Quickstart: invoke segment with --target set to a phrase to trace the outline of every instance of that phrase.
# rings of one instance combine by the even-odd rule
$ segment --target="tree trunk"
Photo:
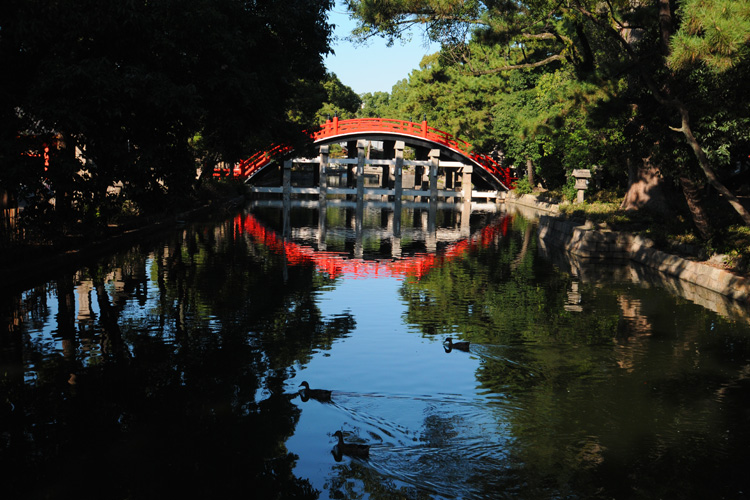
[[[661,41],[660,49],[663,56],[668,56],[670,52],[670,40],[673,33],[673,28],[671,11],[670,0],[659,0],[659,22]]]
[[[690,179],[686,177],[681,177],[680,182],[684,196],[692,216],[693,222],[700,235],[703,240],[708,240],[712,235],[712,228],[707,214],[704,207],[702,192],[701,188],[694,182]]]
[[[530,157],[526,157],[526,162],[527,176],[529,183],[533,189],[535,186],[534,167],[533,162]]]
[[[54,193],[55,205],[55,215],[57,219],[58,227],[62,229],[63,234],[67,233],[68,226],[71,222],[72,216],[73,178],[77,166],[77,161],[75,155],[75,142],[72,136],[66,133],[59,139],[57,144],[58,150],[51,161],[48,172],[50,183]]]
[[[679,129],[686,138],[689,145],[691,146],[700,166],[710,185],[714,187],[721,195],[725,197],[730,204],[741,217],[746,225],[750,226],[750,213],[733,193],[721,183],[711,167],[707,157],[694,135],[690,126],[688,110],[681,102],[677,101],[675,106],[681,114],[682,122],[682,127]]]
[[[75,326],[76,314],[76,302],[74,292],[74,281],[71,275],[67,274],[56,281],[58,305],[57,320],[57,335],[61,338],[63,349],[63,356],[68,362],[75,361],[76,353],[76,330]]]
[[[126,350],[123,345],[122,336],[118,321],[118,314],[110,302],[110,298],[105,286],[101,270],[97,270],[94,277],[94,286],[100,313],[100,324],[102,328],[102,350],[104,354],[109,355],[111,354],[120,359],[126,359],[129,357]]]
[[[667,214],[670,210],[663,189],[663,180],[660,169],[650,164],[649,160],[645,158],[641,166],[637,168],[633,166],[631,160],[628,161],[630,186],[621,204],[620,208],[627,210],[634,210],[647,209],[657,213]]]

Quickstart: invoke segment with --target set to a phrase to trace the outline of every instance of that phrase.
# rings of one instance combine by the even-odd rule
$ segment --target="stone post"
[[[290,202],[291,198],[291,180],[292,160],[286,160],[283,165],[282,184],[283,201],[285,205]]]
[[[395,144],[395,155],[394,178],[394,200],[400,208],[401,200],[403,189],[403,168],[405,141],[397,141]]]
[[[326,243],[327,229],[327,222],[326,218],[327,210],[327,205],[325,201],[323,201],[319,204],[318,221],[318,229],[317,233],[318,246],[317,251],[326,251],[327,247]]]
[[[325,204],[327,196],[327,170],[329,155],[329,145],[324,145],[320,147],[319,162],[319,199],[320,203]]]
[[[357,199],[360,200],[364,200],[364,175],[365,155],[365,151],[367,144],[367,142],[363,140],[359,140],[357,143],[358,161],[356,169],[356,177]]]
[[[469,237],[471,229],[470,224],[470,218],[472,210],[471,207],[471,200],[464,200],[461,205],[460,233],[462,237]]]
[[[471,202],[472,198],[472,180],[473,166],[465,165],[462,170],[462,193],[464,201]]]
[[[431,204],[437,204],[438,187],[437,183],[440,151],[438,149],[434,149],[430,151],[429,183],[430,195],[429,200]]]

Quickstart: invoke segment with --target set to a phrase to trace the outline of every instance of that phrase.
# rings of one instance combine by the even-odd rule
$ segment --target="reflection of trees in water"
[[[325,486],[330,498],[352,500],[367,498],[375,500],[386,499],[402,499],[425,500],[436,498],[431,492],[417,489],[396,482],[370,467],[355,460],[351,460],[335,466],[333,475],[326,481]]]
[[[649,496],[693,498],[732,493],[731,473],[750,465],[739,441],[726,438],[727,434],[746,437],[747,404],[750,385],[747,378],[750,343],[746,326],[733,325],[710,312],[658,290],[613,283],[604,285],[578,284],[581,306],[578,310],[565,310],[573,278],[556,270],[536,253],[536,242],[514,219],[515,233],[469,258],[450,261],[417,281],[405,282],[401,293],[408,306],[407,318],[428,336],[455,336],[472,341],[472,353],[481,359],[476,377],[485,390],[508,399],[496,417],[508,424],[515,439],[511,454],[523,467],[507,476],[518,493],[533,497],[566,495],[621,498],[640,492]],[[498,487],[497,479],[483,487],[487,496]],[[467,464],[466,469],[481,469],[481,463]]]
[[[167,498],[185,497],[228,498],[240,493],[266,498],[317,497],[307,481],[293,477],[295,457],[285,451],[284,442],[293,432],[300,412],[283,391],[289,365],[309,359],[312,349],[325,348],[354,328],[354,319],[347,311],[331,318],[323,317],[311,297],[315,288],[329,284],[309,267],[288,268],[288,281],[281,282],[283,261],[249,240],[235,237],[230,224],[198,226],[173,235],[167,242],[152,249],[143,246],[117,256],[79,276],[81,300],[95,300],[97,312],[89,306],[77,324],[73,279],[66,275],[57,280],[57,310],[55,338],[62,342],[62,352],[44,345],[44,337],[4,336],[3,353],[15,350],[24,354],[3,360],[21,374],[24,364],[37,379],[26,385],[21,377],[2,380],[9,418],[1,422],[0,464],[11,481],[0,487],[0,492],[58,499],[74,494],[80,497]],[[32,293],[31,304],[44,316],[39,323],[50,321],[42,293]],[[13,315],[28,316],[16,299]],[[86,474],[86,488],[73,479]],[[24,331],[23,324],[11,328],[15,333]]]

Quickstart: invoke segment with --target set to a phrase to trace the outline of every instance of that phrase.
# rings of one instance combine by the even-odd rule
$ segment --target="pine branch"
[[[471,73],[477,76],[481,75],[496,74],[505,71],[521,69],[528,69],[543,66],[552,62],[565,60],[565,56],[559,54],[555,54],[543,60],[532,63],[527,63],[500,67],[487,70],[477,71],[472,71]]]

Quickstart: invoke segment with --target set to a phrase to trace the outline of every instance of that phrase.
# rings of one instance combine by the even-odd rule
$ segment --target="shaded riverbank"
[[[123,249],[136,242],[163,234],[164,232],[199,218],[215,213],[224,213],[238,209],[247,200],[243,195],[207,203],[175,214],[146,217],[134,223],[111,227],[106,234],[91,240],[82,239],[70,243],[44,246],[30,246],[24,249],[3,253],[0,259],[0,280],[6,288],[21,288],[30,286],[34,283],[45,279],[62,270],[71,269],[81,265],[87,260]]]
[[[509,197],[505,200],[508,205],[524,207],[548,214],[539,216],[539,237],[549,244],[561,248],[580,259],[595,261],[632,261],[661,272],[667,275],[725,296],[744,305],[750,304],[750,279],[746,276],[715,266],[708,261],[702,262],[655,248],[654,242],[646,238],[623,231],[606,230],[595,227],[591,221],[573,220],[561,215],[556,204],[537,200],[534,196],[524,195],[520,197]]]

